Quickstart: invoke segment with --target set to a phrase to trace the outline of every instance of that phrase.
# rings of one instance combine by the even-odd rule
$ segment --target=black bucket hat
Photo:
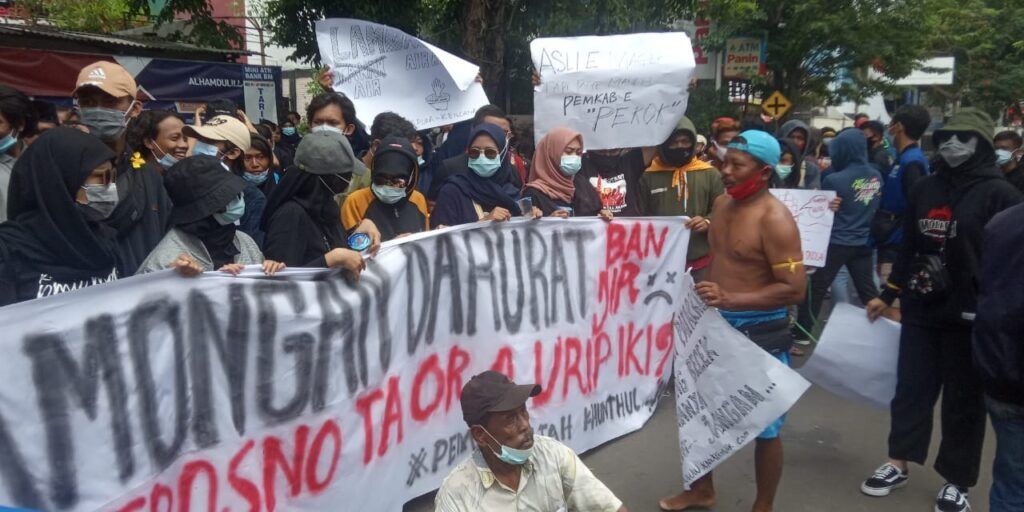
[[[463,387],[460,397],[464,421],[470,426],[481,424],[488,413],[514,410],[525,404],[528,399],[541,393],[541,387],[536,384],[516,384],[505,375],[496,371],[488,370],[471,378]]]
[[[220,211],[245,189],[245,181],[223,167],[219,159],[204,155],[198,155],[184,159],[170,168],[164,177],[164,186],[173,204],[171,219],[172,225],[188,224],[202,219]]]

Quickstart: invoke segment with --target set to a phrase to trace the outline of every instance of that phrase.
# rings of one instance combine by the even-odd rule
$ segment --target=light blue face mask
[[[793,169],[793,165],[778,164],[775,168],[775,171],[779,178],[784,180],[792,173]]]
[[[197,141],[193,149],[193,155],[203,155],[210,156],[215,158],[219,158],[220,151],[217,146],[207,143],[201,141]]]
[[[245,180],[256,185],[260,185],[265,182],[269,174],[269,170],[264,171],[256,173],[244,172],[242,176]]]
[[[296,128],[292,127],[286,127],[282,128],[282,134],[286,136],[292,136],[296,134]]]
[[[533,447],[526,449],[518,449],[512,448],[497,442],[497,440],[482,426],[480,426],[488,435],[493,440],[501,446],[501,453],[496,452],[491,448],[492,453],[500,460],[511,465],[522,465],[526,463],[532,455]]]
[[[1012,152],[1008,150],[1002,149],[995,150],[996,158],[996,165],[1001,167],[1012,160],[1013,156]],[[0,153],[3,149],[2,143],[0,143]]]
[[[560,171],[567,176],[573,176],[580,171],[582,164],[582,160],[581,156],[575,155],[562,155],[560,161]]]
[[[379,200],[386,204],[395,204],[406,197],[406,190],[402,188],[384,185],[372,184],[371,189],[372,191]]]
[[[219,212],[213,214],[214,219],[221,225],[227,225],[236,223],[243,215],[245,211],[245,205],[243,196],[239,194],[227,205],[223,213]]]
[[[424,166],[426,163],[425,159],[421,156],[418,156],[417,158],[417,162],[420,167]]]
[[[484,178],[488,178],[496,174],[501,165],[500,158],[489,159],[482,155],[477,158],[469,160],[469,167],[477,175]]]
[[[180,160],[168,153],[164,153],[163,156],[159,157],[158,162],[164,169],[168,169],[177,163]],[[154,143],[154,149],[158,149],[160,147]],[[162,152],[162,149],[159,150]]]
[[[16,143],[18,134],[17,130],[12,130],[9,134],[0,139],[0,153],[5,153],[13,147]]]

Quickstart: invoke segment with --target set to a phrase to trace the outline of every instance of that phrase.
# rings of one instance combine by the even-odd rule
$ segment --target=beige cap
[[[106,61],[98,61],[83,68],[79,74],[76,82],[75,93],[83,86],[95,86],[111,96],[118,98],[128,96],[135,100],[137,92],[137,86],[136,82],[130,73],[117,63]]]
[[[225,115],[218,115],[208,121],[200,127],[186,126],[182,129],[186,136],[195,137],[200,137],[208,140],[217,141],[226,141],[231,143],[243,151],[250,149],[251,143],[251,135],[245,124],[233,117]]]

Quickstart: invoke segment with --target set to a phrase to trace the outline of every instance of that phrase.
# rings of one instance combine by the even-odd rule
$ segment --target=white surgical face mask
[[[977,136],[966,136],[966,140],[960,140],[960,136],[954,135],[940,145],[938,151],[943,160],[952,168],[958,167],[968,160],[975,154],[977,145]]]
[[[336,127],[327,124],[324,124],[313,127],[310,131],[314,133],[319,132],[334,132],[339,134],[344,135],[343,131]]]

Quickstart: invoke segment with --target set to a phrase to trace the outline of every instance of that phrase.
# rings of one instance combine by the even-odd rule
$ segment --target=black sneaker
[[[892,490],[905,486],[909,478],[908,473],[902,471],[892,463],[887,462],[877,469],[871,478],[862,483],[861,488],[862,493],[875,497],[884,497],[889,495]]]
[[[939,491],[936,501],[935,512],[965,512],[971,510],[968,500],[968,494],[967,489],[960,488],[952,484],[947,483]]]

